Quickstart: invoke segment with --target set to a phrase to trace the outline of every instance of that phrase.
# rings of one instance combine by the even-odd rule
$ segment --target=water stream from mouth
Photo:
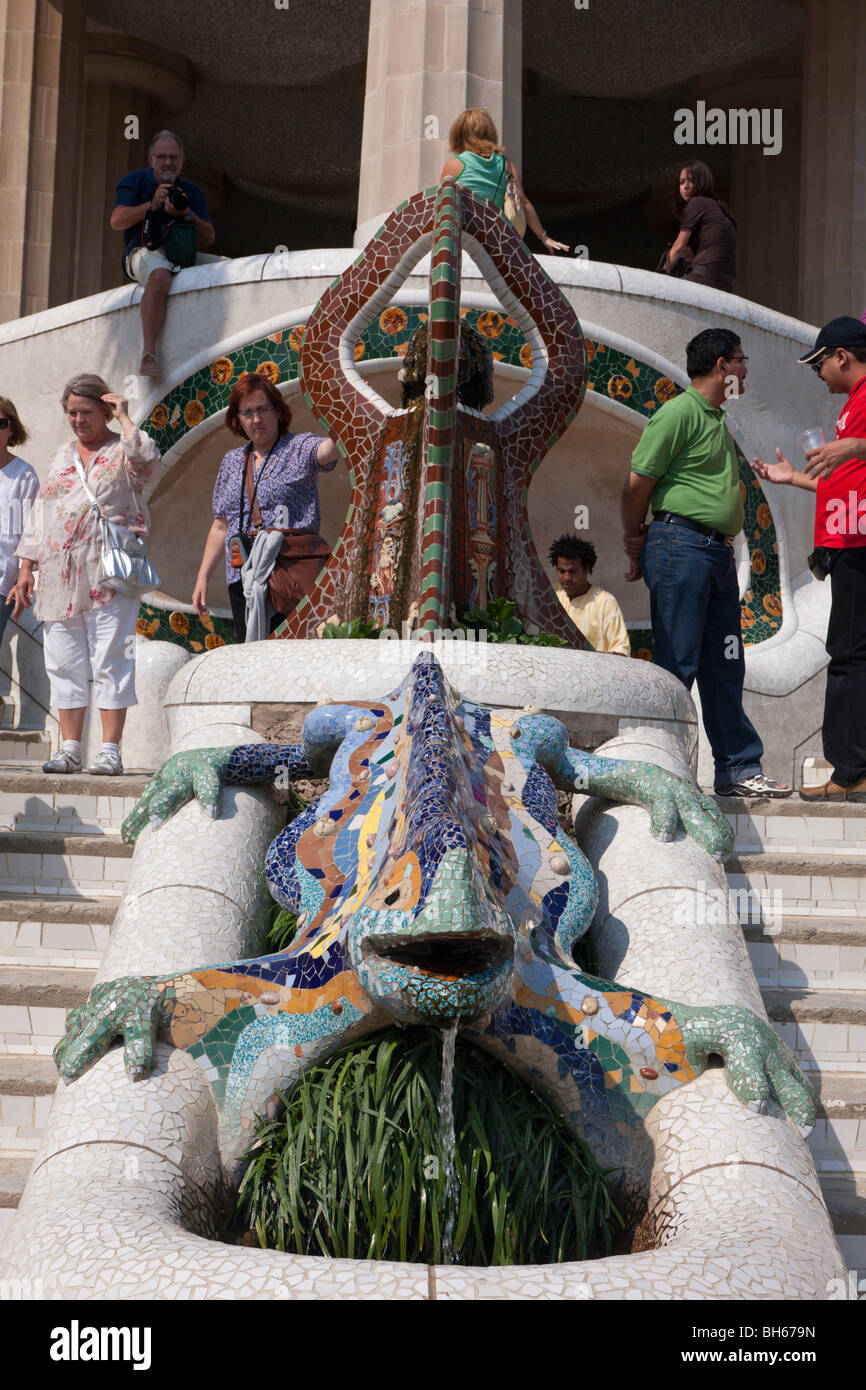
[[[455,1134],[453,1098],[454,1066],[457,1034],[459,1025],[459,1016],[450,1027],[441,1030],[442,1044],[442,1066],[439,1101],[439,1142],[444,1181],[442,1190],[441,1209],[442,1232],[441,1257],[443,1264],[455,1264],[454,1237],[459,1198],[455,1153],[456,1138]]]

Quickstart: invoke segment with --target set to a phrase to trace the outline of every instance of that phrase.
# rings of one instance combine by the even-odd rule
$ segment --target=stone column
[[[757,143],[730,144],[730,191],[721,193],[729,201],[737,223],[737,270],[734,288],[736,294],[791,315],[797,314],[802,80],[799,58],[753,61],[703,75],[690,85],[690,100],[704,99],[708,108],[768,112],[773,116],[766,131],[772,148],[774,133],[782,136],[777,154],[764,154],[763,135]],[[688,148],[687,157],[705,159],[719,176],[713,146]]]
[[[0,237],[0,321],[34,313],[71,296],[74,261],[74,211],[78,172],[78,135],[81,123],[83,46],[86,0],[0,0],[0,80],[3,86],[0,113],[0,205],[3,209]]]
[[[521,154],[522,0],[371,0],[366,91],[359,190],[357,245],[364,245],[392,209],[416,191],[435,184],[448,154],[448,132],[455,117],[467,107],[487,107],[494,119],[501,139],[519,167]]]
[[[805,0],[803,137],[800,218],[800,317],[817,325],[839,315],[860,316],[866,308],[866,102],[866,6],[845,4],[840,0]]]

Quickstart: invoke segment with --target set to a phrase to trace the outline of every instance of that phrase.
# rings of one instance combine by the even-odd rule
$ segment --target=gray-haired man
[[[174,261],[170,235],[174,227],[187,224],[198,233],[192,263],[197,265],[222,258],[200,252],[198,247],[211,245],[215,237],[204,193],[196,184],[179,176],[185,160],[180,138],[165,129],[154,137],[148,149],[149,162],[147,168],[131,172],[119,182],[110,220],[111,229],[124,232],[124,267],[127,275],[144,286],[141,307],[143,346],[139,374],[150,378],[161,375],[155,347],[164,321],[171,278],[182,267]]]

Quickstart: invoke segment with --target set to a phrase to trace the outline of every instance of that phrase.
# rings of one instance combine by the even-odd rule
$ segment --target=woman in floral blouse
[[[22,563],[15,589],[15,619],[34,599],[34,563],[39,568],[34,614],[43,624],[45,666],[51,685],[51,703],[59,712],[63,743],[58,755],[43,766],[47,773],[81,772],[81,740],[88,699],[88,683],[91,670],[102,722],[103,748],[87,772],[113,776],[123,772],[119,748],[127,708],[136,703],[134,680],[134,637],[139,604],[139,596],[122,596],[98,583],[102,544],[97,519],[74,464],[76,453],[84,469],[88,484],[108,519],[146,534],[150,521],[142,495],[160,460],[158,448],[129,418],[126,400],[110,390],[99,376],[81,374],[67,384],[60,400],[75,437],[53,457],[48,475],[39,492],[40,530],[26,531],[16,552]],[[109,430],[109,421],[118,421],[122,434]]]

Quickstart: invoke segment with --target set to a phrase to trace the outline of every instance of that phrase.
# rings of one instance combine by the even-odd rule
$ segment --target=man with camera
[[[203,191],[192,182],[179,176],[185,160],[182,143],[172,132],[163,129],[150,141],[148,168],[131,172],[120,181],[110,219],[112,230],[124,232],[124,269],[127,276],[144,286],[141,307],[143,348],[138,374],[152,378],[161,375],[155,346],[164,321],[171,277],[181,269],[222,258],[200,252],[198,247],[211,245],[215,237]]]

